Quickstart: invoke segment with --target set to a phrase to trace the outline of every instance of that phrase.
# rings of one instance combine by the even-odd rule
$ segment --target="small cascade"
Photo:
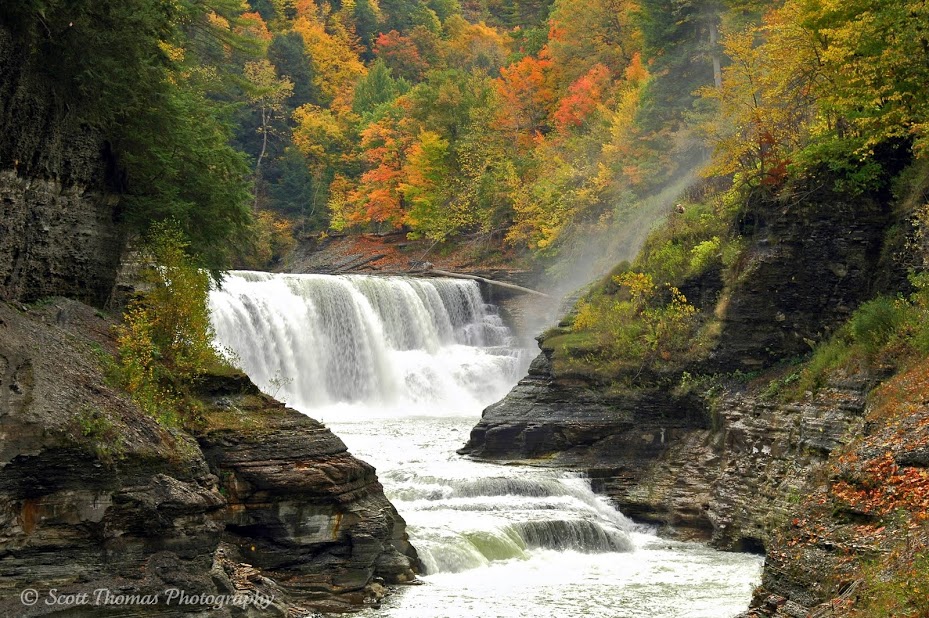
[[[527,473],[510,476],[480,476],[473,478],[427,475],[406,471],[393,471],[385,475],[384,482],[395,502],[408,520],[417,537],[417,548],[429,573],[458,572],[487,565],[496,560],[526,559],[528,551],[540,549],[592,553],[633,551],[630,535],[634,527],[631,522],[593,493],[585,479],[533,470]],[[446,466],[443,470],[454,472],[454,466]]]
[[[417,586],[389,598],[383,608],[362,611],[363,618],[415,618],[493,616],[500,618],[605,616],[714,618],[739,612],[746,606],[759,564],[696,546],[674,545],[636,527],[602,497],[592,493],[588,479],[561,471],[515,466],[501,467],[465,459],[456,454],[484,407],[503,397],[525,373],[533,353],[521,349],[493,307],[484,303],[473,281],[360,276],[288,275],[233,271],[209,298],[217,341],[265,392],[328,424],[354,454],[374,464],[387,495],[407,522],[407,529],[425,567],[428,586]]]

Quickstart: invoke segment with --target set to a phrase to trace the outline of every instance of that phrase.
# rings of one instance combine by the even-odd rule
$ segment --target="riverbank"
[[[106,380],[107,358],[113,353],[112,320],[105,314],[73,300],[51,298],[32,305],[0,303],[0,378],[4,395],[0,402],[0,423],[4,436],[0,458],[0,491],[3,577],[0,581],[0,608],[7,615],[47,615],[86,605],[77,597],[62,606],[23,606],[19,594],[26,589],[77,594],[103,588],[133,595],[163,595],[160,604],[140,609],[138,615],[178,616],[191,609],[165,606],[164,591],[175,587],[196,598],[226,594],[272,599],[260,615],[283,616],[319,611],[341,611],[382,598],[385,584],[411,582],[419,560],[406,539],[405,523],[385,497],[372,467],[348,454],[343,443],[323,426],[262,394],[243,374],[226,370],[209,372],[197,386],[204,413],[200,423],[186,430],[166,428],[141,411]],[[90,616],[97,610],[91,607],[76,610]]]

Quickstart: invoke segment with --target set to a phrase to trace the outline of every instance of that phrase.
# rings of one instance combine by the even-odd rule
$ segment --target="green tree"
[[[359,80],[355,87],[352,109],[355,113],[360,115],[371,114],[381,105],[392,101],[409,90],[409,84],[402,78],[398,80],[393,78],[391,71],[382,60],[378,59],[369,68],[368,73]]]
[[[278,77],[274,66],[266,59],[247,62],[244,68],[244,75],[247,81],[247,96],[249,104],[258,112],[260,122],[257,129],[261,139],[261,145],[256,160],[254,172],[254,207],[257,211],[262,183],[262,163],[267,151],[269,139],[274,132],[275,121],[284,117],[286,100],[290,97],[293,91],[293,84],[289,79]]]
[[[407,204],[406,222],[412,230],[414,236],[422,235],[433,240],[443,241],[471,221],[460,212],[455,212],[450,203],[450,180],[451,172],[449,143],[434,132],[422,131],[415,142],[408,151],[403,171],[404,181],[399,184],[398,189]]]

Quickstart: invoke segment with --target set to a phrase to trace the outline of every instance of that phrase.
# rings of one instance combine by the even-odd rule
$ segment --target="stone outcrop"
[[[553,363],[557,338],[541,340],[543,352],[534,362],[530,374],[505,399],[485,410],[462,452],[481,459],[514,460],[586,471],[595,488],[609,495],[624,513],[683,537],[710,539],[719,547],[763,551],[771,533],[812,470],[837,446],[847,440],[846,429],[862,409],[864,384],[837,384],[813,400],[790,406],[778,404],[760,392],[779,370],[746,384],[747,372],[757,373],[804,352],[848,318],[856,306],[870,297],[889,216],[878,203],[865,200],[853,206],[831,195],[809,196],[803,202],[767,204],[741,223],[752,239],[740,262],[726,272],[726,286],[720,293],[718,272],[711,281],[690,281],[684,285],[707,314],[714,314],[718,338],[705,358],[674,369],[638,369],[614,376],[586,374],[575,366]]]
[[[108,170],[114,166],[108,145],[85,124],[79,123],[63,104],[47,93],[47,85],[29,57],[27,47],[0,23],[0,136],[0,299],[29,301],[62,294],[100,307],[107,302],[116,276],[123,240],[119,223],[118,197],[106,190]]]
[[[205,386],[210,407],[205,428],[197,432],[197,439],[227,501],[224,538],[248,564],[253,565],[296,598],[324,602],[327,607],[338,607],[338,602],[361,603],[371,593],[365,588],[376,579],[391,584],[412,582],[419,561],[407,538],[404,521],[385,497],[372,466],[349,455],[343,442],[319,422],[293,411],[261,393],[244,375],[213,377]]]
[[[101,345],[80,333],[96,334],[102,342],[111,324],[84,305],[62,299],[27,312],[0,303],[0,494],[0,614],[12,616],[36,615],[66,608],[45,605],[49,589],[84,591],[106,588],[116,592],[158,593],[169,587],[185,588],[195,594],[216,589],[209,575],[215,549],[222,535],[225,500],[195,441],[185,434],[165,430],[106,385],[93,351]],[[39,590],[43,600],[31,608],[23,607],[18,594],[27,587]]]
[[[69,609],[44,604],[48,591],[77,592],[107,589],[116,594],[161,594],[173,587],[191,594],[228,594],[259,589],[277,595],[269,610],[251,615],[301,615],[312,609],[341,609],[381,596],[384,584],[410,581],[419,560],[406,539],[404,522],[384,496],[373,469],[348,454],[343,444],[322,425],[262,395],[243,375],[216,376],[203,384],[206,421],[196,435],[164,428],[107,385],[100,363],[111,343],[111,321],[84,304],[60,298],[26,308],[0,304],[0,567],[0,614],[21,616],[46,614]],[[162,605],[129,609],[121,615],[180,615],[199,607],[172,608]],[[25,587],[39,590],[43,601],[27,609],[18,596]],[[214,615],[239,615],[233,607]]]

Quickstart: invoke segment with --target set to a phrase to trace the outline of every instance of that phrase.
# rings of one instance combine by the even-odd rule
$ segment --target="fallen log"
[[[353,260],[340,267],[336,268],[333,272],[333,274],[340,274],[355,270],[366,264],[380,259],[386,256],[388,254],[376,254],[376,255],[362,259],[361,261]]]
[[[519,292],[547,298],[551,298],[550,295],[518,285],[498,281],[475,275],[470,275],[440,270],[432,268],[423,274],[433,274],[448,277],[474,280],[494,286]]]

